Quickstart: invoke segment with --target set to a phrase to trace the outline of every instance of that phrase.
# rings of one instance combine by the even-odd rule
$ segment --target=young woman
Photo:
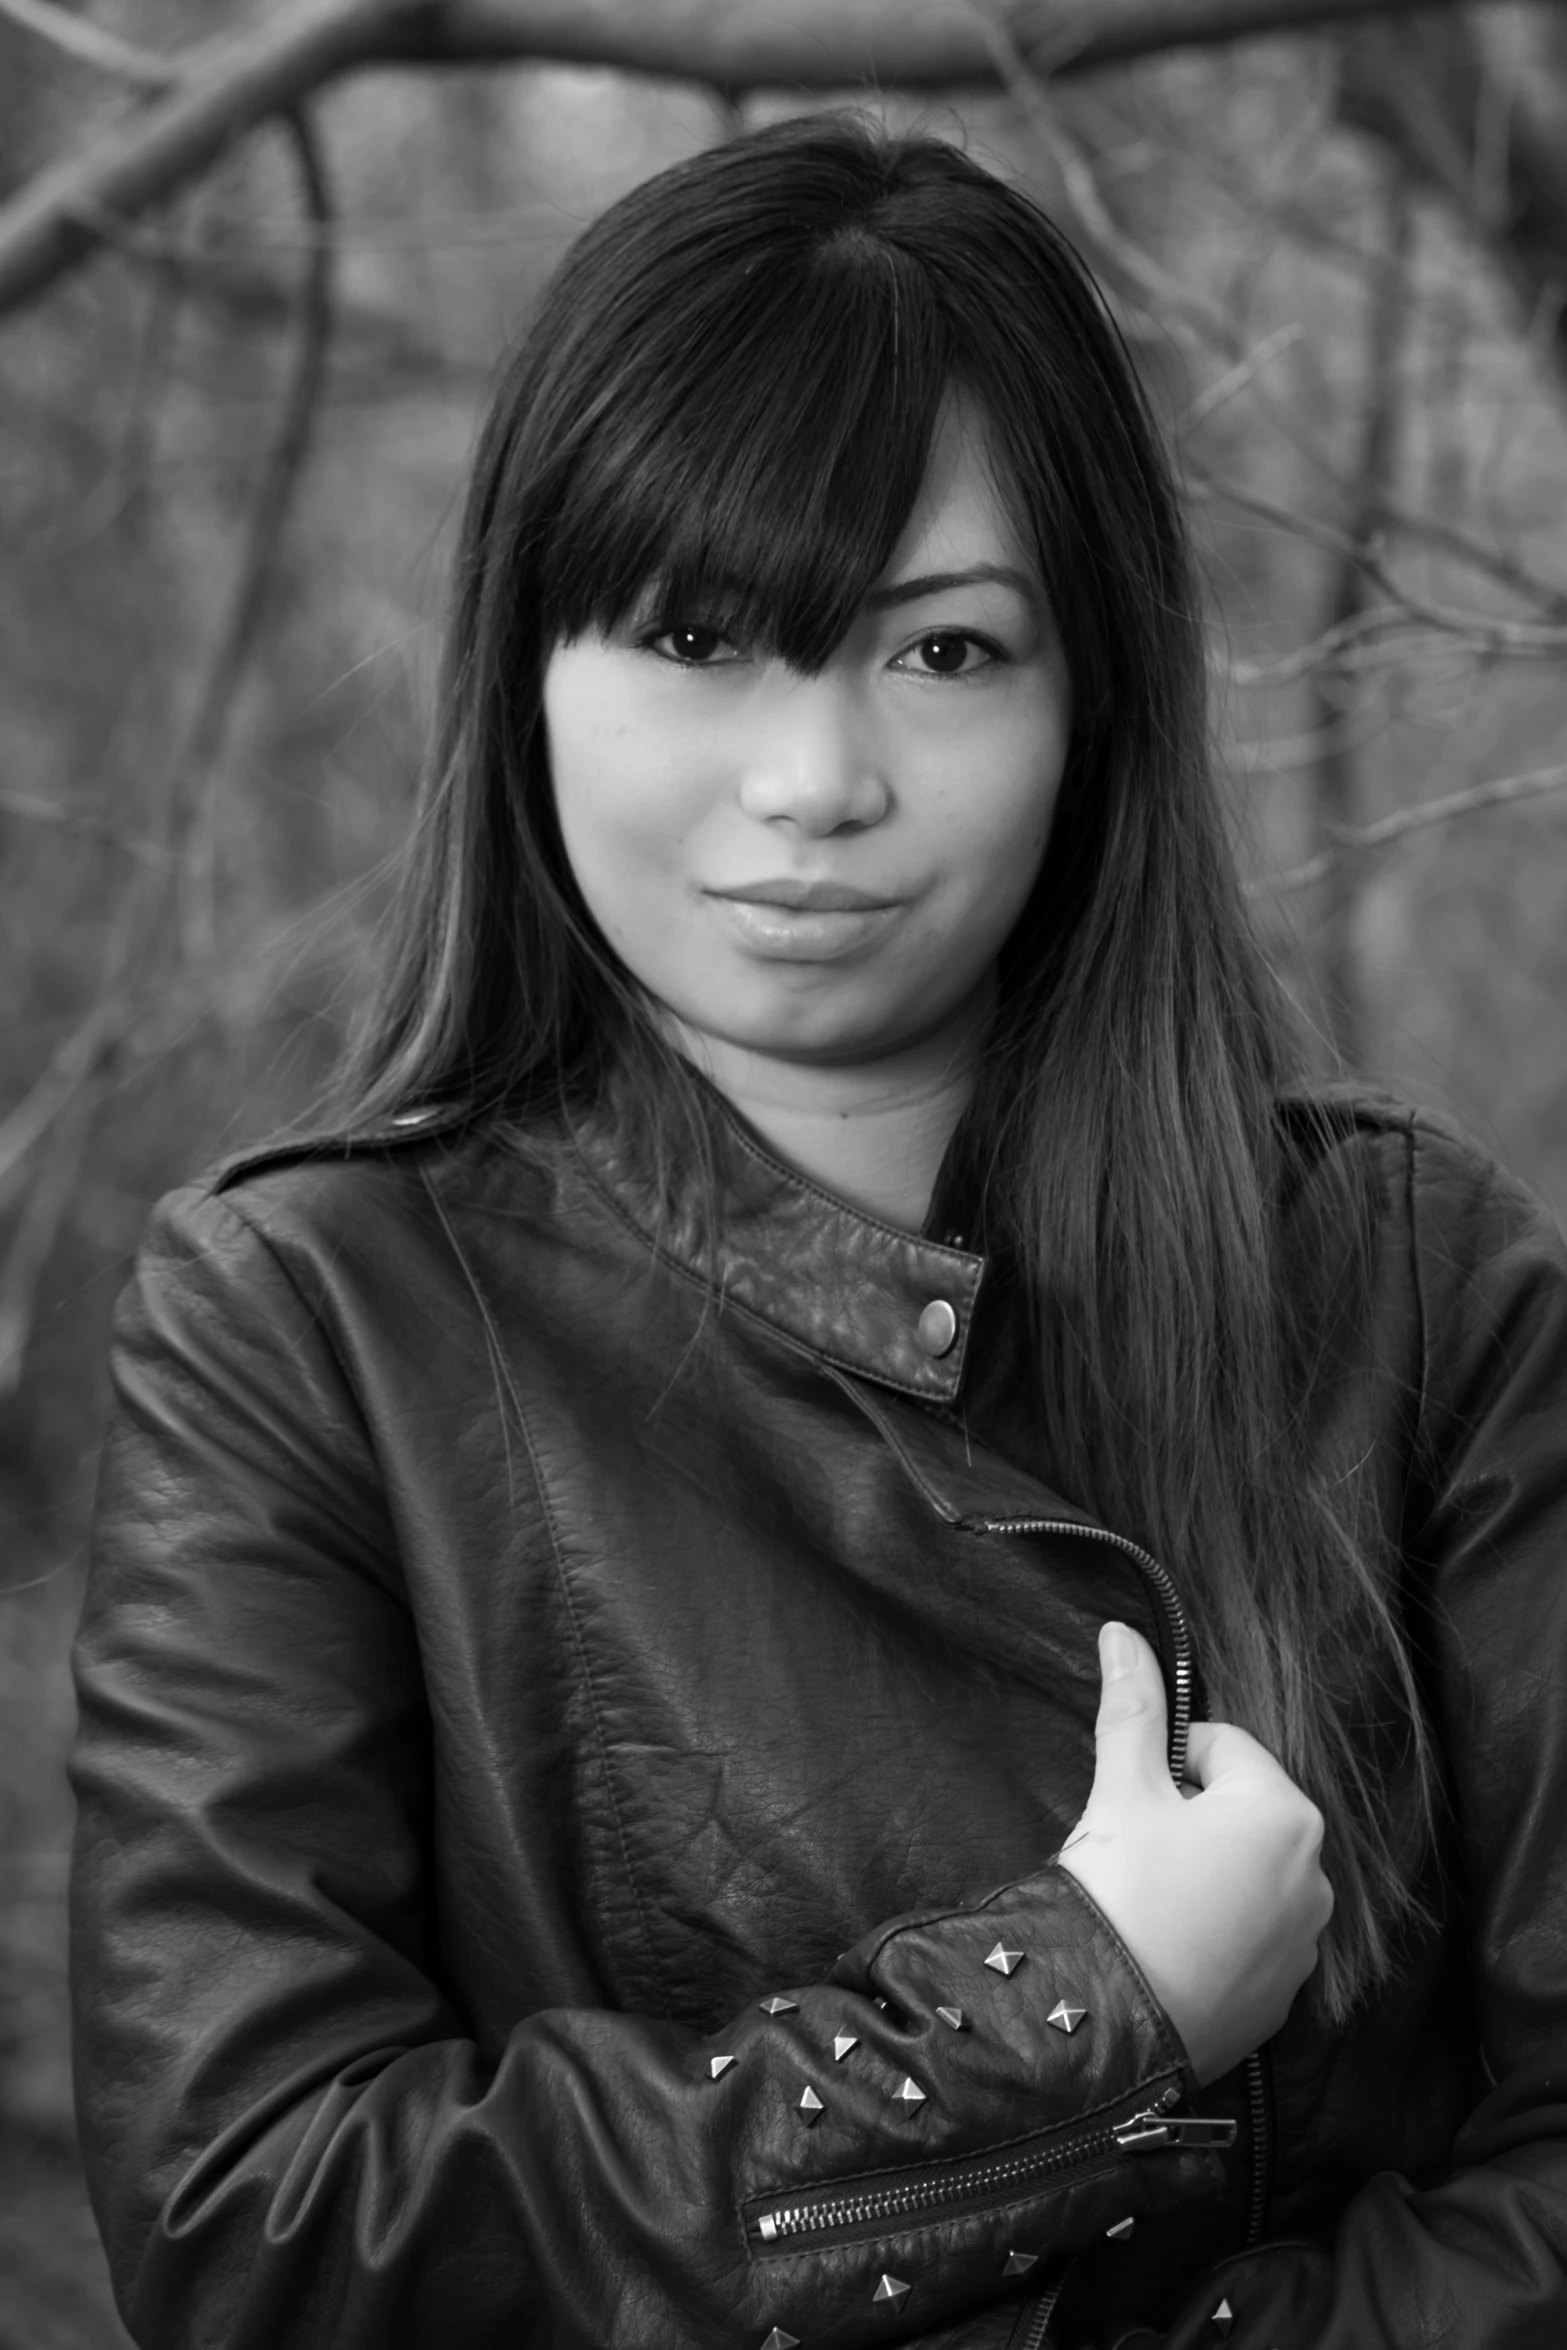
[[[1239,908],[1205,760],[1201,632],[1172,490],[1128,365],[1079,262],[1027,200],[945,145],[818,119],[739,140],[638,189],[582,239],[543,300],[485,430],[461,540],[442,726],[387,977],[336,1125],[245,1158],[162,1206],[126,1300],[81,1672],[75,1939],[83,2145],[128,2324],[144,2350],[656,2350],[1153,2344],[1267,2350],[1515,2350],[1567,2341],[1567,1265],[1540,1210],[1459,1139],[1390,1102],[1307,1090]]]

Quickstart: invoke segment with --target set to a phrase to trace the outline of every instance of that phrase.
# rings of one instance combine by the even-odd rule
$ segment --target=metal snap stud
[[[958,1317],[952,1305],[946,1299],[935,1299],[926,1305],[919,1318],[917,1333],[919,1345],[931,1358],[940,1358],[951,1350],[958,1334]]]

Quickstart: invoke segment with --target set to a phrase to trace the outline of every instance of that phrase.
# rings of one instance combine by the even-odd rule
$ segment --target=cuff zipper
[[[1236,2121],[1171,2113],[1181,2089],[1171,2082],[1153,2103],[1140,2105],[1130,2113],[1008,2155],[955,2161],[934,2178],[928,2168],[882,2187],[849,2194],[835,2189],[782,2201],[748,2223],[748,2234],[758,2245],[826,2248],[827,2243],[896,2223],[899,2230],[920,2227],[991,2202],[1016,2200],[1122,2155],[1230,2146],[1238,2133]]]

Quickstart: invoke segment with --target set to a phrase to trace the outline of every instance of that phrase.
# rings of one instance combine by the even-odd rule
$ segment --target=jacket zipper
[[[1249,2246],[1259,2242],[1263,2232],[1269,2181],[1270,2153],[1268,2101],[1265,2082],[1265,2056],[1257,2050],[1246,2059],[1246,2079],[1251,2149],[1250,2185],[1245,2243]]]
[[[1173,2082],[1149,2106],[1024,2152],[956,2161],[939,2178],[923,2172],[901,2184],[847,2194],[829,2191],[778,2204],[751,2221],[748,2232],[762,2245],[782,2245],[896,2223],[911,2228],[949,2215],[953,2204],[969,2208],[996,2199],[1015,2200],[1040,2185],[1121,2153],[1143,2153],[1192,2146],[1232,2145],[1238,2125],[1233,2120],[1174,2115],[1170,2110],[1182,2093]]]
[[[1189,1628],[1174,1580],[1156,1558],[1131,1540],[1104,1528],[1074,1522],[1043,1519],[989,1519],[978,1521],[979,1530],[990,1534],[1066,1534],[1106,1543],[1131,1557],[1157,1598],[1171,1636],[1174,1659],[1175,1702],[1169,1729],[1169,1768],[1177,1787],[1184,1779],[1193,1692],[1193,1652]]]
[[[1066,2281],[1066,2271],[1055,2282],[1044,2290],[1032,2304],[1026,2306],[1022,2314],[1021,2331],[1015,2331],[1008,2350],[1049,2350],[1050,2327],[1052,2318]]]
[[[1175,1700],[1169,1731],[1169,1768],[1178,1787],[1184,1779],[1194,1682],[1192,1639],[1174,1579],[1157,1559],[1128,1538],[1103,1528],[1067,1521],[1040,1519],[994,1519],[979,1521],[980,1530],[993,1534],[1056,1533],[1105,1542],[1131,1557],[1159,1603],[1170,1635],[1174,1657]],[[1264,2222],[1270,2161],[1268,2109],[1262,2055],[1256,2051],[1247,2058],[1245,2068],[1251,2158],[1245,2241],[1248,2246],[1260,2240]]]

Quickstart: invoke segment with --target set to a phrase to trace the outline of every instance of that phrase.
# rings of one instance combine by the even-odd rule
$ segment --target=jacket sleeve
[[[1457,2134],[1450,2173],[1433,2183],[1381,2173],[1350,2202],[1331,2245],[1265,2248],[1210,2277],[1166,2339],[1166,2350],[1208,2350],[1217,2302],[1230,2303],[1229,2350],[1556,2350],[1567,2341],[1567,1250],[1545,1210],[1472,1148],[1421,1117],[1410,1135],[1408,1211],[1424,1364],[1405,1561],[1415,1595],[1413,1638],[1426,1671],[1455,1844],[1454,1909],[1470,1962],[1483,2095]]]
[[[1199,2153],[1143,2165],[1114,2139],[1117,2124],[1186,2087],[1183,2050],[1134,1965],[1072,1878],[1052,1867],[968,1910],[888,1923],[817,1985],[784,1988],[707,2040],[658,2020],[584,2008],[526,2014],[499,2047],[477,2045],[442,1979],[441,1922],[432,1902],[432,1780],[441,1753],[371,1440],[322,1317],[252,1225],[225,1199],[185,1193],[160,1213],[121,1309],[114,1362],[120,1405],[106,1455],[77,1667],[80,1704],[72,1957],[82,2149],[123,2312],[141,2350],[517,2350],[701,2350],[702,2345],[1004,2340],[1002,2297],[1126,2215],[1217,2191],[1217,2165]]]

